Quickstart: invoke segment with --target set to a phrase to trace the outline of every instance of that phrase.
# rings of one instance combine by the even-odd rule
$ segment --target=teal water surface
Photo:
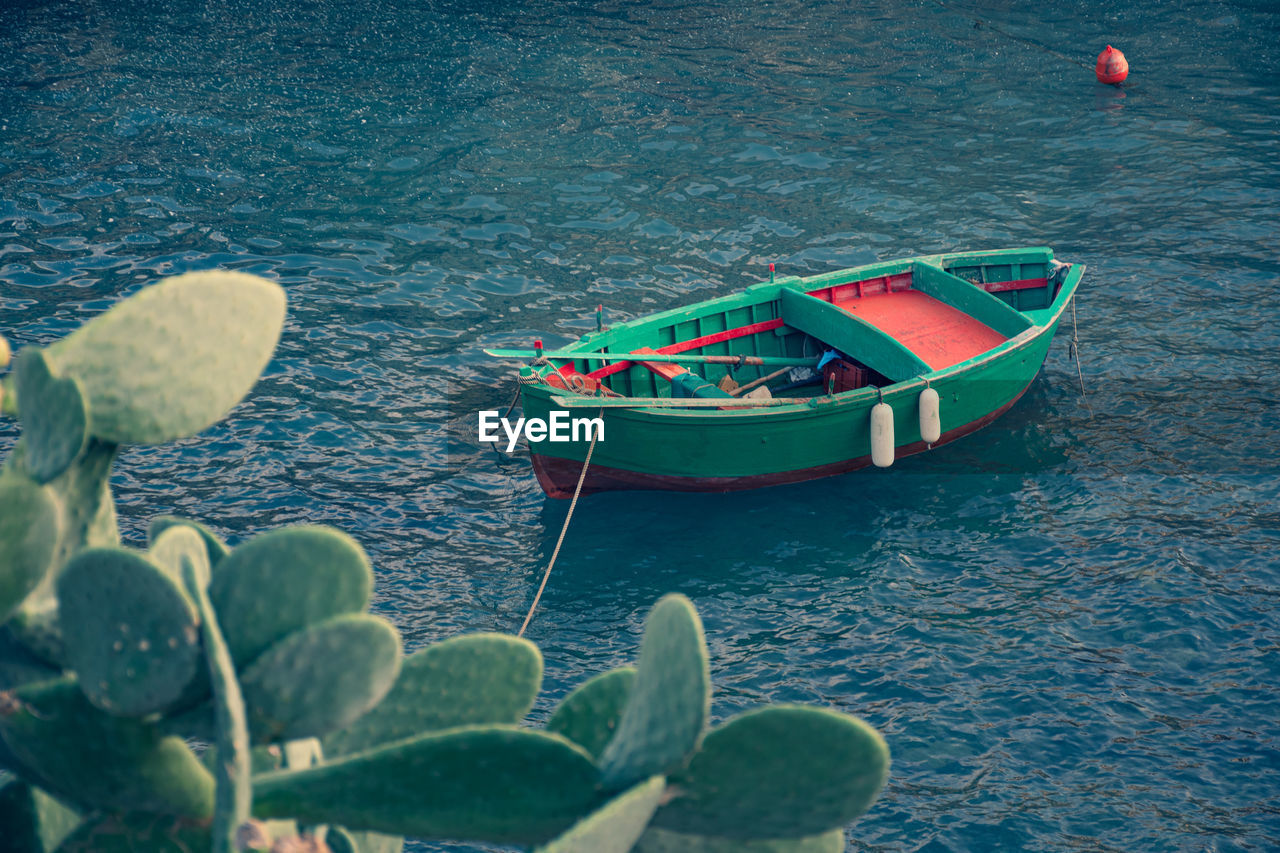
[[[484,359],[484,346],[567,341],[593,326],[598,302],[614,321],[719,295],[779,272],[805,274],[924,252],[1045,244],[1089,269],[1078,301],[1084,399],[1063,327],[1041,376],[1011,413],[979,434],[884,470],[733,496],[609,493],[581,502],[531,634],[547,658],[539,719],[583,676],[633,659],[644,612],[665,591],[689,594],[703,615],[712,652],[716,717],[772,700],[820,703],[862,716],[886,734],[895,762],[883,799],[849,831],[850,849],[898,851],[1070,850],[1227,851],[1280,849],[1280,524],[1277,293],[1280,276],[1280,15],[1270,2],[1059,2],[1030,12],[1019,4],[957,0],[468,3],[84,2],[6,2],[0,13],[0,324],[13,345],[49,342],[150,280],[187,270],[220,267],[266,274],[288,288],[291,316],[277,356],[253,395],[225,423],[179,445],[128,451],[115,481],[126,535],[140,541],[150,516],[171,511],[203,519],[235,543],[270,527],[308,520],[346,528],[372,553],[380,608],[416,646],[461,632],[518,628],[567,511],[542,497],[522,451],[510,456],[474,445],[476,411],[507,405],[514,366]],[[1126,51],[1133,75],[1119,90],[1093,81],[1092,60],[1108,42]],[[3,424],[0,451],[17,435]]]

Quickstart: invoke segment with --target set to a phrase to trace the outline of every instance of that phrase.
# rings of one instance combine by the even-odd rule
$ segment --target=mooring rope
[[[1088,401],[1084,386],[1079,351],[1076,310],[1076,296],[1074,293],[1071,300],[1072,316],[1072,337],[1069,346],[1069,358],[1075,361],[1082,398],[1092,418],[1093,413]]]
[[[538,590],[521,627],[517,634],[517,638],[523,636],[534,615],[546,586],[564,540],[581,492],[596,443],[603,430],[593,430],[593,436],[586,455],[563,526]],[[596,417],[601,417],[604,409],[600,409]]]

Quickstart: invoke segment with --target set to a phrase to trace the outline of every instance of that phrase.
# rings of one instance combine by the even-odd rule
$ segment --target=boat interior
[[[734,397],[747,388],[763,396],[803,397],[870,386],[882,387],[975,358],[1034,325],[1035,312],[1049,310],[1059,287],[1048,248],[941,257],[940,265],[911,260],[799,279],[793,278],[751,286],[743,292],[629,323],[592,336],[588,352],[758,357],[816,362],[831,352],[821,370],[799,366],[710,364],[655,362],[641,358],[604,364],[584,359],[561,363],[546,379],[575,392],[633,397]]]

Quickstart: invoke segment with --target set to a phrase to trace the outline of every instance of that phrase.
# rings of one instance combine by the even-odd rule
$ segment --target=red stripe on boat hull
[[[765,474],[733,477],[692,477],[644,473],[594,464],[589,468],[582,490],[582,494],[616,490],[663,490],[697,492],[726,492],[801,482],[850,472],[870,465],[872,458],[868,455],[810,468]],[[560,499],[572,498],[582,467],[581,461],[532,453],[532,466],[540,486],[549,497]],[[1030,387],[1029,382],[1012,400],[1000,408],[979,419],[944,433],[934,447],[944,444],[974,432],[990,424],[1010,409]],[[930,449],[922,440],[895,448],[896,459]]]

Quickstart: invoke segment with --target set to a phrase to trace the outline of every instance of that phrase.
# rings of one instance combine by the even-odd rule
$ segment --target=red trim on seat
[[[675,354],[702,347],[779,328],[784,325],[783,319],[767,320],[681,342],[674,343],[660,348],[656,352],[663,354]]]
[[[994,292],[1040,288],[1044,287],[1048,281],[1044,278],[1037,278],[1035,279],[1027,279],[1004,282],[993,282],[977,285],[990,292]]]
[[[886,293],[895,293],[912,289],[912,272],[905,272],[838,284],[807,292],[809,296],[835,303],[844,302],[850,299]]]
[[[676,354],[703,347],[780,328],[785,322],[779,318],[773,320],[763,321],[664,346],[655,351],[660,354]],[[600,368],[588,374],[592,378],[599,379],[625,370],[634,365],[636,361],[622,361]]]

